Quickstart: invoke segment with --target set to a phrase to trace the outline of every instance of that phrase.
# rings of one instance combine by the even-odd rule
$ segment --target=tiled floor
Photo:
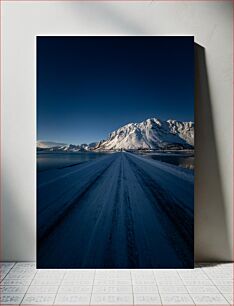
[[[156,305],[233,305],[233,264],[229,263],[225,264],[197,264],[195,270],[80,270],[36,270],[35,263],[23,262],[14,263],[8,262],[0,263],[1,283],[0,305],[11,304],[32,305],[30,304],[44,305]]]

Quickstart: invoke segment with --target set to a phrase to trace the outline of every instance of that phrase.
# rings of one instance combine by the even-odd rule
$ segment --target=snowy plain
[[[192,171],[126,152],[117,152],[108,154],[97,159],[70,167],[55,169],[38,173],[37,189],[37,268],[166,268],[180,267],[193,268],[193,209],[194,177]]]

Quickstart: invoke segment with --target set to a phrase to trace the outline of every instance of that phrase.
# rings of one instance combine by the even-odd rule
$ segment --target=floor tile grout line
[[[2,282],[10,272],[16,264],[18,262],[13,262],[13,265],[6,274],[1,280],[0,284],[2,284]],[[0,274],[0,276],[1,276],[1,275]]]
[[[64,271],[63,277],[62,277],[59,285],[58,286],[57,293],[56,291],[55,295],[52,305],[57,305],[55,304],[56,298],[57,296],[60,288],[62,284],[63,280],[64,279],[66,274],[67,274],[67,271]]]
[[[213,286],[213,281],[211,285],[209,284],[210,285],[205,284],[197,285],[193,285],[185,284],[184,279],[181,277],[183,284],[183,285],[187,287],[188,286],[205,286],[203,287],[209,286]],[[208,280],[212,280],[207,276],[207,274],[202,271],[202,273],[206,275],[208,278]]]
[[[209,271],[205,271],[201,266],[201,268],[197,268],[197,270],[200,270],[202,276],[204,274],[211,282],[211,286],[217,289],[218,290],[217,295],[221,295],[228,304],[232,304],[219,289],[218,287],[213,281],[209,274]],[[31,285],[33,281],[38,274],[39,271],[36,271],[29,285],[25,285],[28,287],[25,294],[23,296],[22,301],[28,292],[29,288]],[[188,290],[187,285],[188,284],[185,284],[182,277],[178,271],[176,268],[175,270],[177,277],[179,273],[180,280],[181,278],[183,283],[185,288],[187,292]],[[67,272],[64,272],[63,276],[60,281],[60,284],[57,291],[58,293],[59,288],[60,288],[64,278],[67,273],[69,273],[69,271],[65,271]],[[151,269],[151,271],[153,274],[153,278],[156,279],[156,285],[158,288],[158,285],[156,277],[156,272],[155,274],[156,268],[155,270]],[[225,271],[226,271],[223,267],[223,269],[218,270],[218,273],[221,277],[221,275],[225,275]],[[133,296],[133,302],[134,300],[134,294],[132,278],[132,273],[130,273]],[[94,276],[93,281],[91,297],[92,298],[94,282],[95,282],[95,278]],[[200,303],[196,304],[191,294],[188,292],[189,297],[190,296],[196,305],[201,305],[199,304]],[[16,266],[17,262],[16,261],[7,274]],[[214,293],[204,293],[200,292],[202,293],[193,293],[196,294],[204,294],[211,295]],[[161,300],[161,296],[159,292],[159,290],[157,287],[159,295],[159,296]],[[176,294],[180,294],[178,293],[173,293]],[[56,296],[58,295],[56,294],[55,294]],[[19,303],[22,304],[22,303],[23,302]]]
[[[6,274],[1,280],[0,285],[2,285],[2,283],[5,278],[16,264],[16,261],[15,263],[14,261],[12,266]],[[3,296],[4,292],[3,291],[3,294],[0,290],[0,299],[2,294]]]
[[[155,270],[157,269],[154,269],[153,272],[154,277],[156,286],[157,288],[158,294],[160,299],[161,305],[163,305],[162,298],[160,294],[158,285],[156,276],[155,275]]]
[[[226,294],[221,292],[221,291],[216,284],[213,285],[216,287],[219,292],[229,304],[231,304],[225,296],[224,294]],[[233,286],[232,285],[232,287],[233,287]],[[231,294],[232,294],[232,293],[231,292]]]
[[[182,281],[183,285],[184,285],[188,293],[188,294],[192,300],[194,304],[194,305],[198,305],[195,303],[195,301],[189,292],[187,286],[184,282],[183,279],[178,271],[177,272],[179,276]]]
[[[29,287],[30,287],[38,272],[38,271],[37,267],[36,270],[35,274],[32,279],[31,282],[29,282],[27,289],[23,296],[23,298],[22,298],[20,303],[18,304],[21,305],[22,305],[22,303],[29,289]]]
[[[205,272],[205,274],[212,283],[214,286],[214,287],[218,288],[217,289],[223,297],[228,303],[228,304],[232,304],[230,303],[229,302],[227,298],[226,298],[216,285],[213,281],[209,276],[207,272],[205,271],[203,271],[202,266],[201,268],[203,272],[204,274]],[[233,274],[232,277],[233,279]]]
[[[96,269],[94,269],[94,273],[92,287],[90,297],[89,305],[91,305],[92,298],[94,286],[96,274]]]
[[[135,305],[134,292],[133,287],[132,274],[132,269],[129,269],[131,282],[132,294],[133,301],[133,305]]]

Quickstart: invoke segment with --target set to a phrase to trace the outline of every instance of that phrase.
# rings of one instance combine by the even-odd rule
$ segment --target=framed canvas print
[[[86,36],[37,36],[37,268],[193,268],[194,260],[194,72],[194,38],[190,36],[159,37],[151,36]]]

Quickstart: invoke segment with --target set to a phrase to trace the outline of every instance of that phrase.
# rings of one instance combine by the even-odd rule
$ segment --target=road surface
[[[38,175],[37,205],[37,260],[38,268],[138,268],[193,267],[193,176],[191,172],[174,166],[126,152],[119,152],[106,155],[95,160],[71,167],[51,170]]]

